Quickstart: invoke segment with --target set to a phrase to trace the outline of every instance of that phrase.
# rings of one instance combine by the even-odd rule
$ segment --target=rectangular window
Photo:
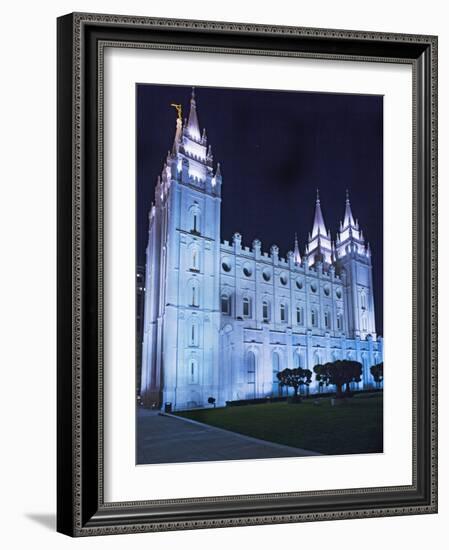
[[[303,324],[302,315],[302,308],[298,307],[297,308],[296,313],[297,323],[298,325],[302,325]]]
[[[243,303],[243,316],[248,317],[250,316],[250,303],[248,298],[244,298]]]

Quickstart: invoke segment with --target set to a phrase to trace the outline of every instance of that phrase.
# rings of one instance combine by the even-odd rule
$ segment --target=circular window
[[[264,280],[267,282],[271,280],[271,273],[269,269],[265,269],[262,274]]]
[[[288,279],[286,273],[282,273],[280,277],[281,284],[285,286],[286,284],[287,286]]]
[[[311,283],[310,288],[313,293],[316,293],[317,289],[317,287],[316,283]]]
[[[324,290],[324,294],[327,296],[331,295],[330,294],[330,287],[327,285],[326,285],[323,290]]]
[[[342,292],[340,288],[339,287],[336,291],[336,296],[339,300],[341,298],[342,294]]]
[[[296,286],[300,291],[303,287],[303,283],[301,279],[297,279],[296,282]]]
[[[223,271],[228,272],[232,271],[231,270],[231,263],[229,259],[228,258],[224,258],[222,261],[222,267]]]
[[[243,272],[246,277],[251,277],[252,273],[252,269],[251,268],[248,264],[243,267]]]

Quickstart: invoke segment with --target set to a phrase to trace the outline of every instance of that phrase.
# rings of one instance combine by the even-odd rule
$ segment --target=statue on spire
[[[182,119],[182,105],[180,104],[172,103],[169,105],[173,107],[176,109],[177,113],[177,119],[183,120]]]

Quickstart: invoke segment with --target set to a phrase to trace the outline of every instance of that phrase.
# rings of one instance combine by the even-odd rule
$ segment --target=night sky
[[[250,247],[254,237],[262,240],[262,249],[268,252],[272,244],[277,244],[283,257],[294,245],[294,235],[297,231],[301,254],[303,254],[308,234],[312,230],[316,192],[318,187],[326,227],[334,239],[345,209],[345,191],[349,190],[353,213],[371,246],[372,253],[377,332],[383,333],[383,122],[383,96],[195,87],[200,128],[205,128],[216,162],[220,162],[223,180],[221,238],[231,241],[234,232],[242,233],[242,245]],[[184,117],[188,116],[191,87],[138,84],[137,90],[137,262],[144,265],[147,240],[148,211],[154,196],[154,188],[168,150],[172,147],[175,132],[176,112],[170,103],[182,103]]]

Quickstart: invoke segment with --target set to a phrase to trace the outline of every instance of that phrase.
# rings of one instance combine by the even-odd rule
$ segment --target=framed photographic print
[[[437,37],[89,14],[71,14],[58,19],[58,531],[77,536],[425,513],[437,511],[436,315]]]

